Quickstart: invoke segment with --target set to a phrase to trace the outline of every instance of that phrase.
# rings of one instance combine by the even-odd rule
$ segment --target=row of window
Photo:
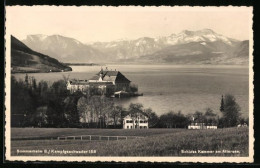
[[[144,129],[149,127],[145,126],[139,126],[140,129],[143,129],[144,127]],[[133,126],[127,126],[127,129],[133,129]],[[134,127],[137,128],[137,126]]]
[[[148,123],[148,121],[144,120],[140,120],[139,123]],[[131,120],[126,120],[126,123],[133,123],[133,121]],[[136,122],[137,122],[137,121],[136,120]]]
[[[206,126],[204,125],[211,126],[215,126],[217,124],[211,123],[206,123],[208,124],[204,123],[191,123],[190,126]]]

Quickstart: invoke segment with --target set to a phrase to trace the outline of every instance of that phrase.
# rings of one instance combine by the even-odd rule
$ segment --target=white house
[[[217,125],[206,125],[205,123],[201,123],[193,122],[188,126],[188,129],[217,129]]]
[[[134,117],[133,118],[130,114],[125,117],[124,116],[123,123],[123,129],[147,129],[149,128],[148,123],[148,117],[144,115],[139,113],[139,114]]]

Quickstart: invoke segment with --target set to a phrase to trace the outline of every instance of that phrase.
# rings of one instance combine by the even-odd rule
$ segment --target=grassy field
[[[143,137],[160,134],[176,133],[177,132],[183,131],[186,129],[141,129],[137,130],[131,129],[124,130],[126,129],[91,129],[71,128],[12,128],[11,131],[11,136],[13,139],[22,138],[26,138],[47,137],[52,137],[65,136],[86,135],[94,135],[115,136],[143,136]]]
[[[64,140],[11,140],[11,154],[16,156],[27,155],[38,155],[73,156],[77,155],[94,156],[248,156],[248,128],[230,128],[214,130],[198,130],[176,129],[159,129],[137,130],[104,129],[85,129],[63,128],[58,129],[50,128],[12,128],[11,132],[12,138],[42,137],[46,136],[93,135],[126,136],[141,136],[145,138],[114,141],[108,141]],[[45,151],[43,150],[52,151],[49,153],[40,153],[36,154],[26,153],[17,153],[17,150],[36,150]],[[54,151],[63,151],[61,150],[70,151],[86,151],[89,153],[51,153]],[[88,152],[95,149],[95,153]],[[197,153],[189,153],[189,151],[195,152]],[[214,152],[219,151],[219,154]]]

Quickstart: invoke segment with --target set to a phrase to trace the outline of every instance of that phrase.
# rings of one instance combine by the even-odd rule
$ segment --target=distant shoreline
[[[72,66],[98,66],[102,64],[88,63],[64,63],[65,65]]]
[[[65,72],[72,71],[72,68],[71,67],[63,69],[58,69],[54,67],[53,69],[48,69],[46,68],[40,69],[29,67],[20,67],[14,66],[16,67],[11,67],[11,74],[20,73],[46,73],[61,72]]]

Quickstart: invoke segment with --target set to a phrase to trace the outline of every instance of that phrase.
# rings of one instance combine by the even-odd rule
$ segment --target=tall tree
[[[224,105],[223,118],[225,122],[224,121],[224,126],[227,127],[231,127],[236,126],[239,121],[240,111],[241,109],[239,105],[238,105],[234,96],[230,94],[226,94],[224,100]]]
[[[223,112],[224,110],[224,100],[223,95],[222,95],[220,107],[220,111]]]
[[[83,96],[78,100],[77,107],[79,113],[80,121],[83,123],[89,123],[90,119],[89,114],[89,104],[87,98],[84,96]]]
[[[120,117],[123,110],[122,106],[114,106],[112,112],[111,110],[110,116],[113,120],[114,127],[116,127],[116,125]]]

